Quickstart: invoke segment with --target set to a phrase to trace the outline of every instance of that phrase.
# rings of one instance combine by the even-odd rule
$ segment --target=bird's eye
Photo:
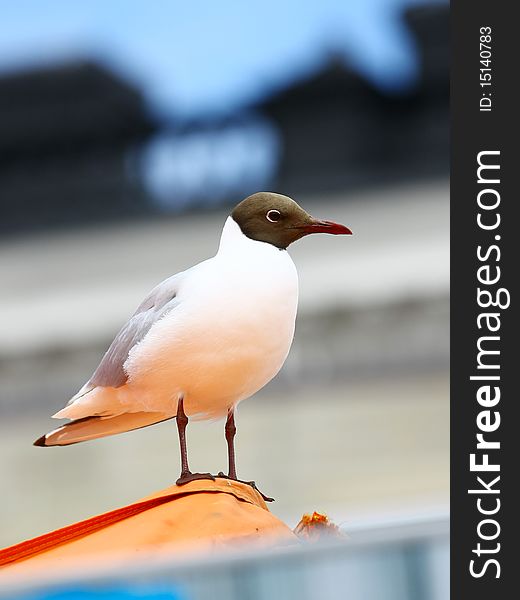
[[[266,219],[271,222],[276,222],[280,220],[281,216],[281,215],[280,211],[276,210],[272,209],[274,210],[269,210],[266,215]]]

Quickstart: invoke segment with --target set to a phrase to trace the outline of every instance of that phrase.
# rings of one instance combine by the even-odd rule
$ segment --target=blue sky
[[[339,50],[358,68],[382,87],[393,88],[412,82],[415,72],[413,44],[398,19],[402,6],[425,3],[420,0],[234,0],[205,1],[143,0],[91,0],[80,2],[65,0],[3,0],[1,4],[0,39],[0,73],[27,66],[88,56],[100,59],[144,89],[152,107],[167,114],[173,110],[192,115],[202,111],[228,109],[260,94],[267,89],[310,69],[330,51]]]

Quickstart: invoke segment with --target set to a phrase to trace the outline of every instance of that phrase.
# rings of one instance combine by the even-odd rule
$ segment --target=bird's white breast
[[[179,305],[154,325],[144,340],[133,349],[125,366],[129,376],[129,385],[125,386],[126,401],[133,404],[138,401],[146,410],[175,411],[179,394],[184,394],[186,414],[212,418],[225,415],[229,407],[255,393],[276,375],[286,358],[293,338],[298,296],[298,283],[296,269],[288,253],[266,243],[254,241],[246,237],[232,219],[228,218],[223,232],[219,251],[215,257],[198,265],[185,273],[178,294]]]

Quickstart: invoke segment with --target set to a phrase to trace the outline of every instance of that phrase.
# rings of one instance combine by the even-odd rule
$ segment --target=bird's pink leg
[[[233,407],[229,409],[225,429],[225,435],[227,443],[228,449],[228,477],[235,480],[237,479],[235,458],[234,442],[234,438],[236,433],[236,428],[234,418],[234,412]]]
[[[188,462],[186,438],[186,429],[188,422],[188,418],[184,411],[184,399],[181,395],[178,402],[177,416],[176,418],[179,438],[181,458],[181,473],[179,478],[176,482],[177,485],[183,485],[191,481],[201,479],[206,479],[215,480],[214,476],[209,473],[191,473]]]
[[[234,410],[232,406],[228,411],[227,419],[225,427],[225,434],[228,450],[228,473],[226,476],[222,471],[216,476],[219,477],[236,481],[249,485],[261,495],[265,501],[273,501],[273,499],[263,494],[256,486],[255,481],[245,481],[237,479],[234,444],[234,440],[236,433],[236,428],[234,418]]]

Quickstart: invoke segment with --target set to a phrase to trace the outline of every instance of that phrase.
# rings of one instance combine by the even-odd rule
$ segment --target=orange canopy
[[[181,487],[173,486],[127,506],[91,518],[4,549],[0,551],[0,566],[12,573],[21,568],[52,567],[63,564],[63,560],[72,561],[119,559],[167,552],[172,553],[189,550],[215,550],[241,542],[280,544],[294,543],[297,539],[294,533],[281,521],[269,512],[260,494],[249,485],[224,479],[204,480],[193,481]]]

